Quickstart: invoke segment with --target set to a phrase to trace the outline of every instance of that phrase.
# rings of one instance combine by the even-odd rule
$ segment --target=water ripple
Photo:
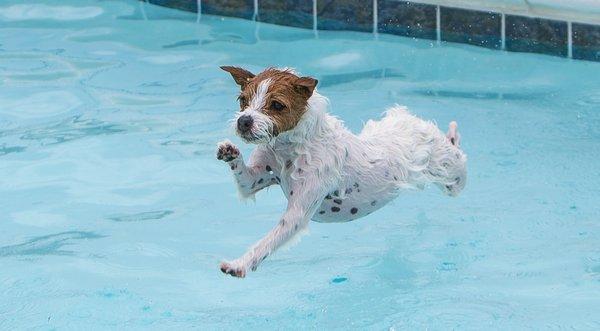
[[[380,69],[348,73],[324,75],[320,77],[320,81],[319,85],[322,87],[327,87],[349,83],[360,80],[376,78],[402,78],[406,76],[397,70],[392,68],[382,68]]]
[[[64,250],[60,249],[64,246],[72,244],[72,240],[96,239],[103,238],[104,236],[92,232],[78,231],[68,231],[59,233],[37,237],[20,244],[11,245],[0,247],[0,257],[38,255],[73,255],[74,251]]]
[[[3,145],[0,145],[0,156],[6,155],[6,154],[23,152],[26,148],[27,147],[19,146],[6,146],[5,144],[1,144]]]
[[[71,141],[92,136],[107,135],[127,132],[127,127],[120,125],[106,122],[96,119],[83,119],[78,115],[57,124],[47,127],[28,131],[20,137],[23,140],[32,140],[41,142],[44,145],[52,145]]]
[[[132,214],[125,214],[115,215],[107,217],[109,219],[116,222],[135,222],[161,219],[174,213],[174,211],[170,210],[160,210],[158,211],[151,211]]]

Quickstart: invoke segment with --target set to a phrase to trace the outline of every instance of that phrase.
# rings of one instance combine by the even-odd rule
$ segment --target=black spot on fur
[[[293,164],[291,160],[287,160],[285,164],[286,169],[290,168],[292,165]]]
[[[336,206],[332,206],[334,207],[331,207],[331,211],[334,212],[339,212],[340,210],[340,208]]]
[[[240,171],[236,174],[239,175],[243,174],[242,173],[242,171]]]
[[[459,178],[461,177],[456,177],[455,180],[456,184],[459,184],[461,179]]]
[[[336,189],[333,193],[334,196],[339,197],[339,191],[337,190]]]
[[[351,208],[350,212],[352,213],[350,214],[355,214],[359,211],[358,210],[356,207],[352,207],[354,208]]]
[[[352,193],[353,189],[352,191],[352,188],[348,188],[345,190],[345,194],[348,194]]]
[[[359,186],[359,185],[356,181],[353,186],[355,187],[353,188],[358,188]]]
[[[377,202],[378,201],[374,200],[371,202],[371,206],[375,206]]]
[[[302,173],[303,170],[300,168],[298,168],[297,172],[300,173]]]
[[[282,182],[281,181],[281,179],[277,176],[275,177],[278,183]]]
[[[272,170],[272,168],[268,165],[266,165],[266,171],[271,172]]]
[[[455,145],[455,140],[453,136],[451,139],[452,146],[453,145]]]
[[[320,213],[318,214],[322,214],[321,215],[326,213],[324,212],[326,211],[322,210],[318,212]]]
[[[332,196],[329,194],[324,198],[329,200],[332,199]]]
[[[290,196],[292,196],[294,192],[292,189],[290,192]]]
[[[253,182],[252,186],[251,184],[251,189],[254,189],[256,186],[256,180],[255,182]]]
[[[342,200],[340,199],[334,199],[333,202],[337,204],[341,204],[340,205],[342,204]]]
[[[286,222],[285,219],[281,219],[279,223],[280,223],[280,225],[284,226]]]
[[[263,181],[263,178],[260,178],[257,183],[259,184],[263,183],[264,179]]]
[[[397,176],[392,177],[395,178],[393,179],[397,181],[398,179],[398,177]]]
[[[231,164],[230,167],[231,170],[234,170],[238,167],[234,164]]]

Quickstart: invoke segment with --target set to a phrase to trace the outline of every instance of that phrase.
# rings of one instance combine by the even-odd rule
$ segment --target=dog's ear
[[[294,84],[295,88],[303,94],[308,98],[312,95],[315,88],[319,81],[311,77],[300,77],[295,80]]]
[[[230,73],[233,78],[238,85],[243,89],[251,79],[255,77],[255,75],[247,70],[244,69],[239,67],[229,66],[221,66],[220,68],[225,71]]]

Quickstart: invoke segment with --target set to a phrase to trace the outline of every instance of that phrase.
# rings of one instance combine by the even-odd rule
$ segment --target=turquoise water
[[[529,54],[506,53],[453,44],[438,46],[429,41],[347,32],[314,32],[205,15],[198,24],[194,15],[128,1],[31,1],[5,0],[0,3],[0,315],[0,329],[78,330],[105,329],[413,329],[600,329],[600,64]],[[244,280],[223,276],[218,269],[219,260],[235,258],[274,225],[286,203],[277,187],[258,194],[256,203],[239,202],[228,168],[214,158],[215,143],[225,137],[234,138],[227,124],[236,108],[236,86],[218,65],[237,64],[258,71],[269,65],[294,67],[320,79],[320,92],[330,98],[333,113],[343,118],[352,130],[359,131],[363,123],[394,103],[407,104],[414,113],[445,126],[452,119],[458,120],[469,159],[469,183],[460,198],[447,198],[434,188],[404,194],[387,207],[356,222],[344,224],[310,224],[310,234],[290,250],[280,251]],[[252,147],[235,140],[247,155]]]

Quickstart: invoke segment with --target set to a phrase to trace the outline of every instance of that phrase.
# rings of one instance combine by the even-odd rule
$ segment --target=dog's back
[[[434,123],[423,120],[409,113],[405,106],[395,106],[387,111],[382,119],[378,121],[369,120],[358,137],[378,159],[388,162],[389,169],[393,176],[398,179],[399,187],[413,187],[422,188],[427,182],[433,182],[445,193],[452,196],[457,196],[466,184],[466,155],[445,136]]]

